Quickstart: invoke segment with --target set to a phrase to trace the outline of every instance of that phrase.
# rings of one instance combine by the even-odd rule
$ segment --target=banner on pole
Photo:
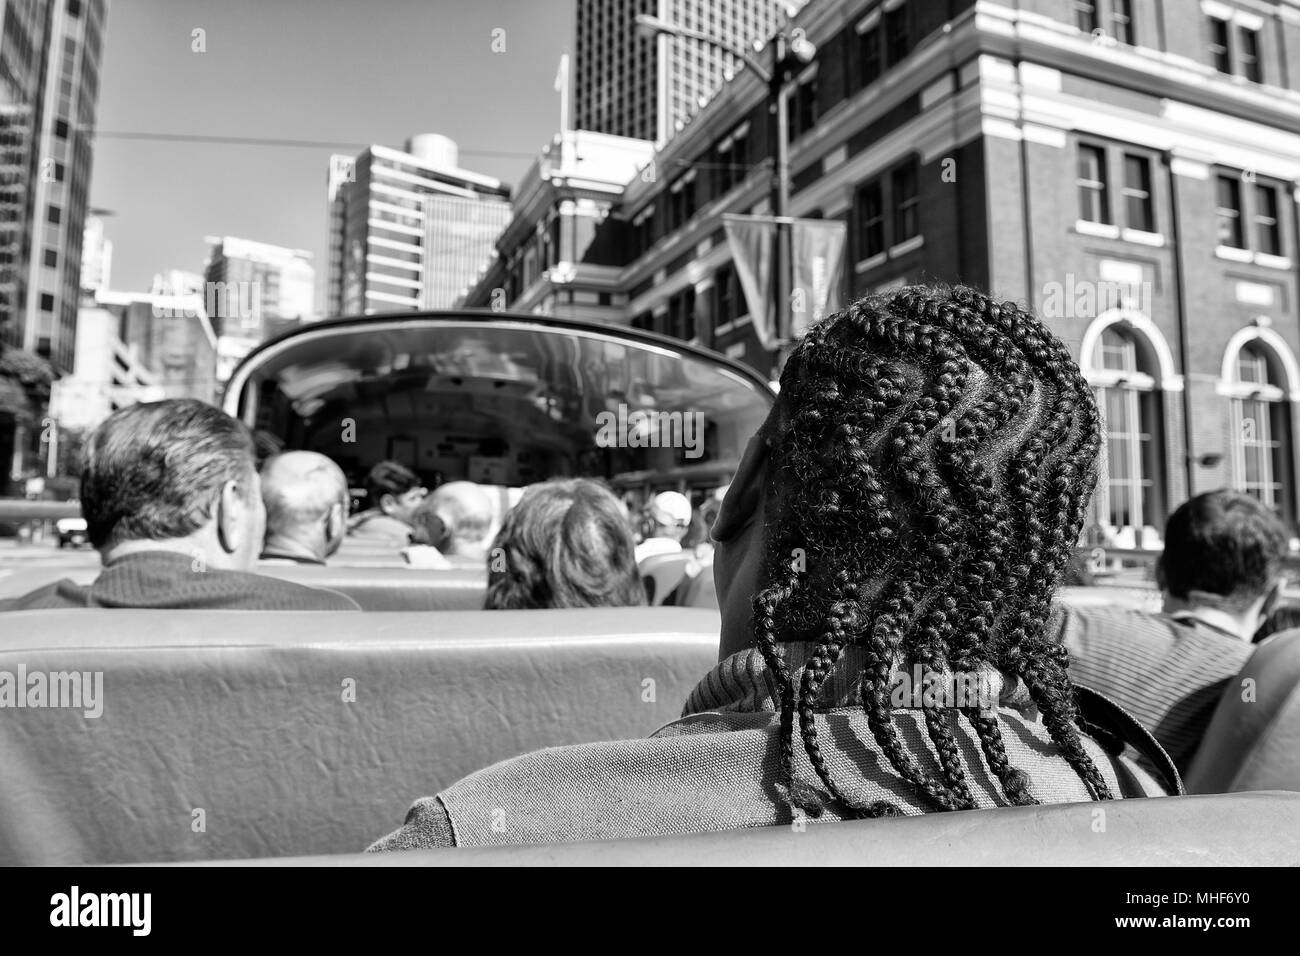
[[[840,220],[792,219],[791,224],[791,249],[792,271],[790,293],[791,335],[796,341],[820,320],[841,307],[840,287],[848,225]],[[736,271],[756,334],[765,350],[774,348],[779,339],[772,293],[776,221],[774,217],[724,214],[723,219]]]

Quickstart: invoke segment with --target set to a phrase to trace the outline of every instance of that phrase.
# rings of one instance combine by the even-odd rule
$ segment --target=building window
[[[683,341],[688,341],[695,338],[696,329],[695,314],[695,292],[693,287],[689,287],[670,298],[669,302],[668,323],[668,334]]]
[[[815,72],[811,77],[799,83],[792,96],[793,101],[790,116],[791,121],[789,131],[790,142],[792,142],[815,126],[819,116],[818,91],[818,81]]]
[[[53,312],[55,305],[55,299],[53,294],[47,293],[42,293],[39,300],[41,312]]]
[[[718,196],[724,195],[736,185],[743,181],[747,173],[747,126],[742,126],[720,142],[715,151],[715,164],[713,182],[713,195]]]
[[[1099,20],[1096,3],[1091,0],[1074,0],[1075,24],[1079,30],[1090,34],[1099,28]]]
[[[909,8],[907,3],[884,13],[885,47],[885,66],[891,67],[902,61],[911,52],[911,40],[909,18]]]
[[[1241,75],[1253,82],[1262,82],[1259,54],[1259,36],[1258,31],[1243,27],[1239,28],[1239,62]]]
[[[1112,324],[1102,331],[1092,365],[1104,374],[1109,383],[1096,388],[1098,406],[1103,416],[1106,447],[1106,477],[1099,487],[1097,514],[1107,538],[1119,546],[1135,547],[1142,542],[1142,529],[1163,524],[1164,506],[1161,481],[1160,398],[1144,352],[1139,350],[1134,333]]]
[[[61,223],[61,208],[56,205],[50,205],[47,210],[47,222],[53,225],[57,225]]]
[[[1079,147],[1078,159],[1077,184],[1080,202],[1080,218],[1086,221],[1107,224],[1111,221],[1106,177],[1105,152],[1101,147],[1082,143]]]
[[[729,265],[719,269],[715,276],[714,286],[715,302],[715,320],[716,326],[728,324],[739,318],[742,312],[740,301],[741,297],[736,273],[733,267]]]
[[[69,129],[68,123],[64,120],[59,119],[54,123],[54,131],[57,138],[66,139],[68,135]]]
[[[669,231],[675,229],[686,223],[695,213],[695,196],[694,173],[688,173],[670,187],[669,196]]]
[[[57,268],[58,260],[57,250],[48,248],[44,250],[43,259],[44,266],[50,268]]]
[[[1109,33],[1119,43],[1130,45],[1134,45],[1134,31],[1132,19],[1132,7],[1131,0],[1111,0]]]
[[[919,235],[918,207],[919,203],[918,186],[918,162],[914,159],[893,172],[891,185],[894,210],[894,234],[891,241],[896,244]]]
[[[1218,72],[1231,75],[1235,74],[1253,82],[1263,82],[1260,52],[1259,31],[1243,26],[1237,26],[1234,49],[1231,24],[1227,21],[1216,17],[1209,17],[1210,38],[1209,49],[1214,67]]]
[[[1217,240],[1219,245],[1245,249],[1242,221],[1240,181],[1236,176],[1218,175],[1217,180],[1217,206],[1216,210],[1217,222]]]
[[[1275,187],[1257,183],[1254,190],[1255,196],[1254,220],[1257,245],[1257,251],[1271,255],[1282,255],[1281,229],[1279,222],[1279,213],[1278,192]]]
[[[858,35],[858,55],[860,67],[860,78],[859,89],[876,81],[881,75],[883,70],[882,51],[882,35],[879,26],[874,26]]]
[[[1124,158],[1125,179],[1123,189],[1127,226],[1132,229],[1148,232],[1156,232],[1151,186],[1150,162],[1146,157],[1126,154]]]
[[[1285,379],[1277,370],[1274,356],[1257,342],[1244,345],[1238,354],[1235,370],[1238,384],[1249,387],[1243,397],[1233,399],[1233,480],[1236,490],[1249,494],[1278,511],[1281,518],[1290,525],[1294,517],[1290,489],[1293,484],[1289,454],[1291,423],[1289,403],[1279,383]]]
[[[881,181],[877,179],[861,185],[857,190],[855,197],[855,217],[858,227],[857,233],[858,259],[862,260],[870,258],[881,253],[885,250],[883,197]]]
[[[1229,25],[1227,21],[1218,18],[1210,17],[1210,53],[1216,70],[1226,74],[1231,74],[1231,55],[1229,47]]]

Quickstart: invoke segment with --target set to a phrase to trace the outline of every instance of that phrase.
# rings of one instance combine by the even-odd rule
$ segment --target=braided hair
[[[1067,349],[1029,312],[971,289],[914,286],[863,299],[814,327],[791,353],[781,376],[779,397],[762,435],[768,447],[766,545],[761,583],[753,602],[756,643],[777,683],[780,708],[780,792],[789,809],[821,814],[821,795],[794,776],[796,716],[805,752],[831,797],[852,816],[897,816],[902,810],[888,801],[856,803],[835,780],[821,752],[813,713],[824,682],[850,644],[862,651],[861,700],[872,735],[894,771],[934,810],[974,808],[953,732],[954,712],[923,700],[924,723],[941,772],[928,773],[905,746],[891,718],[891,675],[899,664],[920,667],[922,675],[993,667],[1020,678],[1042,715],[1044,727],[1094,800],[1113,796],[1081,741],[1066,651],[1043,634],[1052,596],[1078,537],[1096,476],[1100,421],[1092,395]],[[957,709],[973,728],[988,766],[1011,805],[1034,804],[1027,776],[1008,761],[997,717],[970,705]],[[787,640],[815,640],[818,648],[794,674],[780,648]]]

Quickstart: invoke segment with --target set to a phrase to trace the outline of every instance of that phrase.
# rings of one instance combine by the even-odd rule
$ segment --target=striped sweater
[[[1064,608],[1064,617],[1054,617],[1055,636],[1071,653],[1070,673],[1073,680],[1107,695],[1146,726],[1168,753],[1181,773],[1185,775],[1228,683],[1241,671],[1256,646],[1196,620],[1109,607]]]

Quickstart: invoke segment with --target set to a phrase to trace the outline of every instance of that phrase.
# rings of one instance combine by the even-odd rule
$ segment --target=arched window
[[[1289,397],[1282,386],[1288,383],[1277,353],[1259,338],[1241,345],[1231,370],[1232,374],[1231,480],[1234,488],[1252,495],[1263,503],[1276,509],[1288,524],[1294,519],[1294,479],[1291,461],[1291,414]]]
[[[1154,546],[1165,516],[1163,468],[1164,450],[1161,393],[1155,376],[1160,372],[1148,346],[1125,324],[1113,323],[1103,328],[1097,338],[1088,373],[1103,420],[1105,473],[1096,497],[1095,516],[1109,544],[1121,547]]]

